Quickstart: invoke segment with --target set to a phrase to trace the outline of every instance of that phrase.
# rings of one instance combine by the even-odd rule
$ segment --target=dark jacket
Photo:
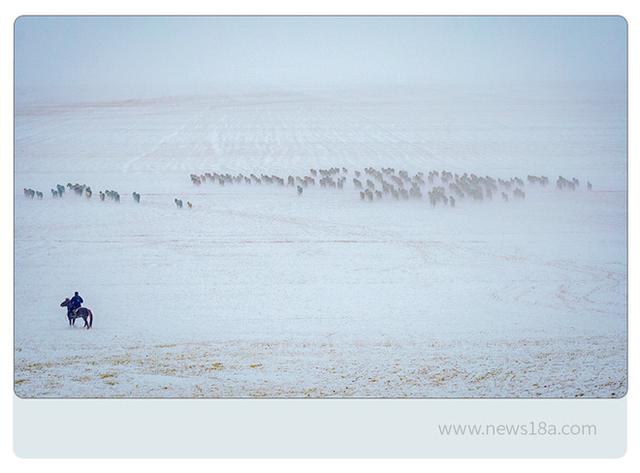
[[[82,303],[84,302],[81,296],[77,295],[75,295],[71,298],[70,303],[72,310],[74,310],[80,307],[81,307]]]

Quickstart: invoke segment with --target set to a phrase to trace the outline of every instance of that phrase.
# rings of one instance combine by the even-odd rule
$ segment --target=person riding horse
[[[89,329],[92,327],[93,315],[92,311],[89,309],[81,306],[84,301],[77,291],[71,299],[67,298],[59,305],[67,308],[67,316],[69,321],[69,325],[75,325],[75,320],[78,318],[82,318],[85,323],[85,328]]]
[[[72,312],[81,307],[83,302],[84,302],[82,298],[76,290],[73,297],[70,300],[69,304],[70,308],[71,313]]]

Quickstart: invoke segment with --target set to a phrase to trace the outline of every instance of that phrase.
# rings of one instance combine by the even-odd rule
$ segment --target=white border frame
[[[6,225],[12,215],[13,170],[12,166],[13,110],[8,104],[12,103],[13,89],[13,20],[23,14],[450,14],[546,14],[613,14],[625,16],[629,24],[629,180],[632,184],[638,173],[638,166],[634,159],[640,150],[634,130],[639,130],[637,86],[640,82],[640,14],[635,2],[610,0],[606,2],[586,1],[573,3],[560,1],[514,2],[487,0],[481,4],[468,0],[454,3],[427,4],[423,2],[396,0],[392,2],[372,1],[355,4],[337,0],[304,3],[286,0],[262,3],[257,0],[211,5],[204,1],[183,0],[178,3],[125,0],[114,0],[104,5],[92,5],[76,0],[60,0],[55,5],[44,1],[27,1],[4,4],[1,28],[2,87],[1,134],[0,185],[4,193],[0,203],[4,225],[0,229],[2,241],[1,300],[12,301],[13,233],[12,224]],[[3,353],[0,369],[0,379],[7,380],[0,391],[0,399],[5,414],[0,429],[0,450],[5,468],[9,467],[10,471],[44,467],[41,462],[19,461],[14,455],[12,449],[12,425],[8,421],[14,400],[13,385],[13,331],[10,325],[0,329],[0,343]],[[626,398],[629,419],[639,419],[638,395],[635,391],[638,369],[636,360],[640,359],[636,333],[640,333],[637,315],[637,301],[634,292],[629,292],[629,392]],[[607,461],[578,461],[579,465],[564,465],[563,469],[611,469],[632,468],[639,458],[637,445],[640,445],[639,425],[637,421],[628,425],[628,443],[631,449],[623,459],[614,465]],[[634,244],[638,240],[638,222],[634,212],[638,199],[638,190],[630,184],[629,192],[629,288],[637,287],[635,269],[638,258]],[[99,466],[81,461],[62,460],[47,465],[47,469],[68,471],[84,470],[100,471],[124,466],[140,468],[140,463],[115,460]],[[484,461],[473,466],[492,470],[539,469],[547,468],[548,461],[536,462],[525,468],[512,462]],[[268,464],[278,471],[300,469],[301,464],[282,461]],[[178,467],[175,461],[157,460],[148,466],[161,471]],[[403,466],[417,468],[426,466],[420,461],[402,462]],[[208,461],[190,462],[190,466],[211,467]],[[9,301],[5,320],[12,320],[13,309]],[[467,461],[457,461],[460,467],[468,470],[471,466]],[[443,461],[436,461],[435,468],[443,468]],[[348,462],[341,465],[352,469],[354,465]],[[158,404],[166,401],[141,401]],[[366,462],[363,466],[370,468],[372,462]],[[330,465],[319,465],[324,469]]]

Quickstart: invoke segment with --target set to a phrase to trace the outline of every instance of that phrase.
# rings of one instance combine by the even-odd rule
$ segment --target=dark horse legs
[[[85,323],[84,327],[87,327],[88,325],[86,316],[81,316],[69,315],[69,323],[71,326],[75,326],[75,322],[77,318],[82,317]]]
[[[71,326],[75,326],[75,322],[77,318],[82,318],[84,322],[84,327],[82,328],[88,328],[89,326],[87,319],[87,316],[74,316],[69,318],[70,324]]]

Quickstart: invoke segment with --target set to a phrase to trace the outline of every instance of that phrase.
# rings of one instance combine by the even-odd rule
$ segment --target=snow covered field
[[[624,97],[590,98],[510,90],[500,94],[439,91],[400,94],[319,92],[240,94],[114,102],[17,105],[15,126],[15,390],[24,397],[619,397],[626,393],[626,283],[626,117]],[[429,205],[428,200],[362,202],[351,181],[354,172],[370,166],[404,169],[411,173],[445,170],[504,178],[546,174],[552,181],[548,187],[525,185],[525,200],[459,201],[455,208]],[[293,186],[192,184],[189,173],[219,172],[294,175],[335,165],[350,170],[344,190],[308,187],[299,198]],[[95,314],[93,329],[69,328],[61,301],[78,290]],[[54,200],[49,189],[68,182],[89,184],[94,192],[91,200],[68,193]],[[583,184],[574,192],[555,190],[556,176],[577,177]],[[97,192],[108,188],[121,192],[122,202],[99,201]],[[44,191],[43,200],[24,198],[24,187]],[[193,208],[176,209],[174,197],[193,202]],[[131,200],[133,190],[142,194],[140,205]]]

